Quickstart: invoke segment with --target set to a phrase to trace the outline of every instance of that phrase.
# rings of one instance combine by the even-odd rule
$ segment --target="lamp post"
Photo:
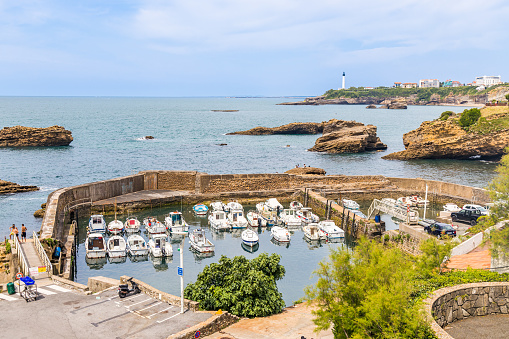
[[[180,258],[180,265],[178,268],[178,275],[180,276],[181,286],[181,312],[179,313],[183,314],[184,312],[184,280],[183,263],[184,265],[183,257],[184,245],[186,232],[173,232],[173,234],[178,235],[182,235],[183,237],[181,242],[179,246]]]

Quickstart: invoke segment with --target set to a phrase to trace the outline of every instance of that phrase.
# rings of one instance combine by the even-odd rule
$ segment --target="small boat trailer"
[[[21,277],[19,280],[19,292],[20,296],[24,298],[26,302],[33,300],[35,301],[37,297],[38,293],[37,290],[37,286],[32,278],[31,278],[27,276],[25,277]]]

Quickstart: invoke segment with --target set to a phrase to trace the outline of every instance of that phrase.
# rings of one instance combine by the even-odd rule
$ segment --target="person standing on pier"
[[[13,223],[13,229],[12,233],[18,240],[19,242],[19,231],[15,225]]]
[[[27,228],[24,224],[22,224],[21,231],[22,242],[26,242],[26,238]]]
[[[9,232],[10,233],[9,236],[10,236],[9,240],[12,240],[14,233],[15,224],[14,224],[10,227]]]

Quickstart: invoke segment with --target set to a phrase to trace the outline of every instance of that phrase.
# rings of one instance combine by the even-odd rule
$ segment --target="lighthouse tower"
[[[343,72],[342,79],[342,89],[345,89],[345,72]]]

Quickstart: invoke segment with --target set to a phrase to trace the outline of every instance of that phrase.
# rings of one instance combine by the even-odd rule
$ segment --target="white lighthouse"
[[[345,72],[343,72],[342,79],[342,89],[345,89]]]

